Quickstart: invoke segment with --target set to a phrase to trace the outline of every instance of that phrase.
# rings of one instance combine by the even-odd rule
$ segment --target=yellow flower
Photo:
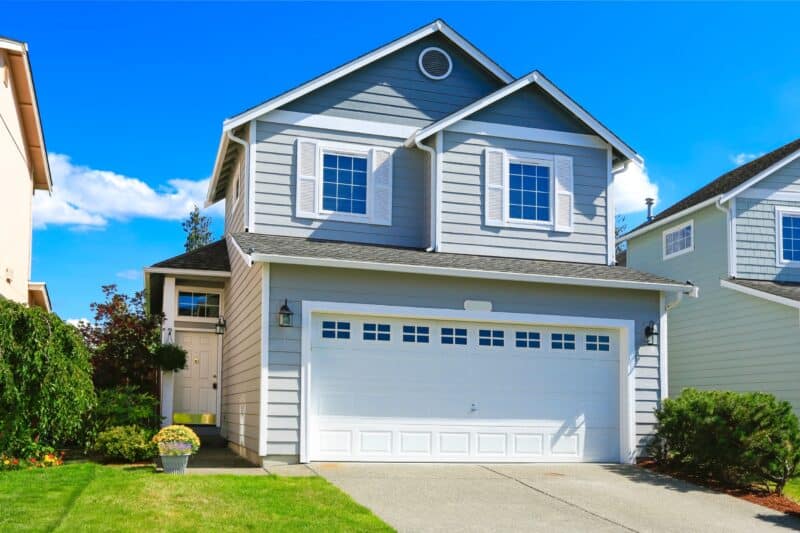
[[[10,464],[10,462],[7,458],[5,461],[4,459],[4,464],[6,465]]]

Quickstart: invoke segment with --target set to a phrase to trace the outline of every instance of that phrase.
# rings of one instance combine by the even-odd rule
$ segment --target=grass
[[[800,477],[795,477],[788,482],[784,488],[784,495],[789,498],[796,502],[800,503]]]
[[[283,478],[271,476],[188,475],[176,476],[155,473],[151,467],[128,468],[103,466],[92,463],[77,463],[44,470],[29,470],[0,473],[0,531],[113,531],[117,532],[174,531],[296,531],[392,531],[382,521],[322,478]]]

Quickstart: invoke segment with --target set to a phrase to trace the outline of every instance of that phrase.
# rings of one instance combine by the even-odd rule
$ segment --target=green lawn
[[[282,478],[270,476],[212,476],[196,475],[174,476],[156,473],[150,467],[128,468],[103,466],[91,463],[81,463],[43,470],[30,470],[0,473],[0,531],[192,531],[234,531],[251,530],[290,531],[301,530],[324,531],[392,531],[387,525],[322,478]]]
[[[797,477],[790,480],[786,485],[784,489],[784,495],[797,502],[800,502],[800,478]]]

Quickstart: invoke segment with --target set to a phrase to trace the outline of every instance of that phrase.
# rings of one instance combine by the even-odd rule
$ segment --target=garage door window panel
[[[441,329],[441,343],[448,345],[467,345],[467,328],[458,328],[446,327]]]
[[[518,348],[541,348],[541,335],[539,332],[525,331],[516,331],[515,346]]]
[[[480,329],[479,332],[479,346],[485,346],[500,347],[504,346],[504,330],[490,330]]]
[[[575,334],[559,333],[553,333],[551,336],[551,345],[552,349],[561,350],[575,350]]]
[[[391,326],[388,324],[364,323],[363,326],[363,340],[368,341],[374,341],[389,342],[391,339]]]
[[[328,339],[350,339],[350,322],[338,321],[322,321],[322,337]]]
[[[403,325],[403,342],[412,343],[429,343],[430,329],[428,326]]]
[[[606,352],[610,351],[610,337],[606,335],[586,335],[586,351],[599,351]]]

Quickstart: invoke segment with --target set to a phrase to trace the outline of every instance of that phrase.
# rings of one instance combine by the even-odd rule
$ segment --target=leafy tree
[[[148,314],[145,310],[143,291],[135,293],[131,296],[118,292],[116,285],[107,285],[102,287],[106,301],[91,303],[91,309],[94,313],[94,323],[81,323],[80,329],[92,353],[95,386],[100,389],[131,385],[152,393],[158,393],[157,367],[152,353],[160,342],[160,331],[162,316]]]
[[[615,239],[617,239],[623,235],[627,232],[627,225],[626,220],[624,215],[617,215],[615,218]],[[618,255],[622,252],[626,250],[627,247],[625,243],[617,243],[615,251],[616,255]]]
[[[96,402],[92,383],[92,370],[89,351],[75,328],[65,323],[56,315],[37,308],[31,308],[0,298],[0,452],[25,457],[34,456],[43,449],[58,446],[77,437],[81,429],[84,415]]]
[[[211,218],[201,214],[196,204],[188,216],[182,223],[182,229],[186,232],[185,251],[189,252],[211,243],[213,237],[210,228]]]

